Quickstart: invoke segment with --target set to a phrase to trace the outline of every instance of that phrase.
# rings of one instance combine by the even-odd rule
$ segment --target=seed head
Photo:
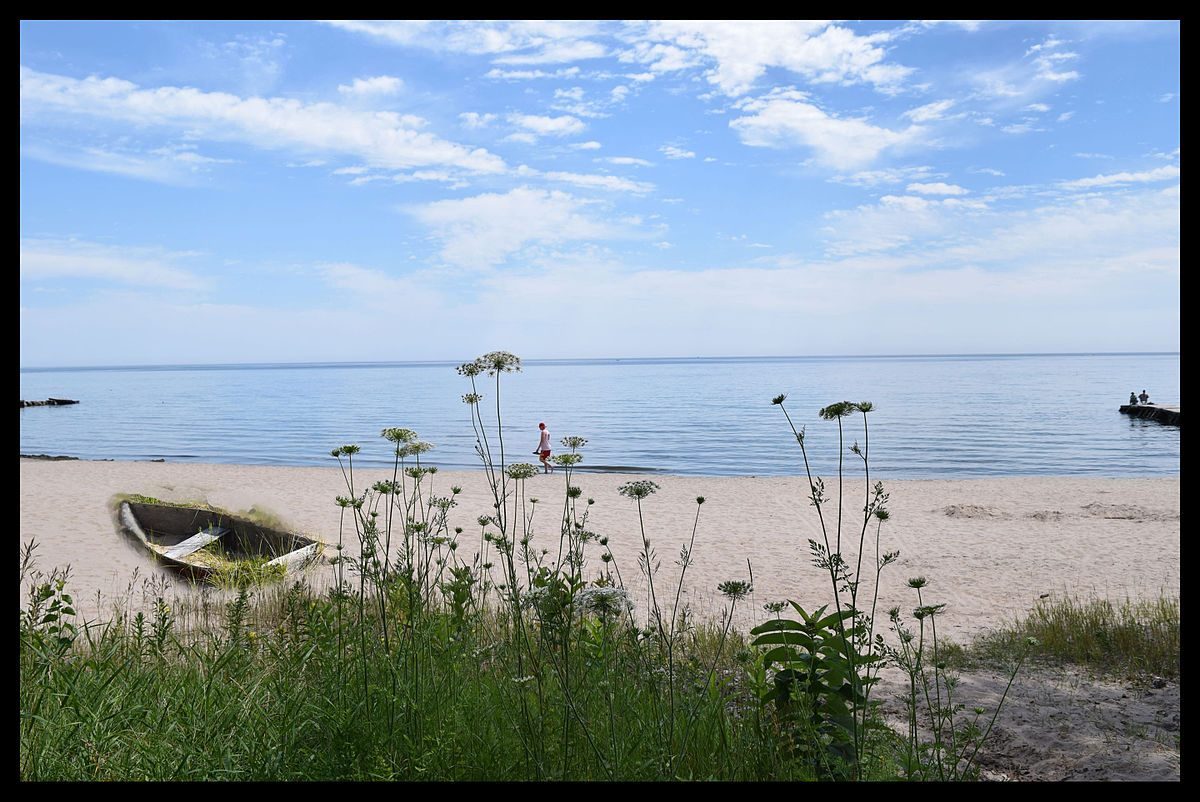
[[[723,582],[718,585],[718,590],[725,596],[733,601],[737,601],[746,597],[753,589],[751,583],[741,580],[732,580]]]
[[[856,405],[850,402],[844,401],[832,404],[820,410],[818,414],[822,418],[826,420],[833,420],[844,417],[852,413],[857,409]]]
[[[404,428],[386,428],[381,431],[381,437],[395,443],[406,443],[417,439],[417,433],[410,429]]]
[[[514,479],[527,479],[533,476],[538,472],[535,466],[529,463],[516,463],[507,467],[505,472],[508,477]]]
[[[645,498],[658,490],[659,486],[654,482],[647,480],[638,480],[627,483],[619,488],[618,492],[627,497],[639,500]]]

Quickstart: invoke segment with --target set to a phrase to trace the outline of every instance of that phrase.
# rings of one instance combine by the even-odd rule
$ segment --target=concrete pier
[[[1122,413],[1135,417],[1154,420],[1167,425],[1180,426],[1180,406],[1149,404],[1123,405],[1118,409]]]

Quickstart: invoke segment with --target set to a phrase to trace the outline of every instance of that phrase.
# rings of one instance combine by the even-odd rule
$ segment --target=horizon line
[[[1099,356],[1180,355],[1180,351],[1084,351],[1080,352],[967,352],[945,353],[880,354],[772,355],[660,356],[560,357],[521,358],[521,363],[538,364],[572,362],[623,362],[753,360],[852,359],[881,359],[977,357],[1068,356]],[[192,369],[302,368],[344,366],[349,367],[430,366],[464,364],[458,359],[413,359],[409,360],[387,360],[263,362],[163,363],[39,366],[19,366],[19,372],[109,370]]]

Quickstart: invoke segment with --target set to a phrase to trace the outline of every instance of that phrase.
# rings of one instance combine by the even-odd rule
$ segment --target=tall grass
[[[1172,679],[1180,676],[1180,614],[1178,597],[1159,594],[1156,598],[1122,600],[1066,598],[1041,600],[1031,612],[984,636],[965,650],[962,662],[968,665],[975,661],[990,662],[1009,653],[1014,644],[1033,636],[1039,643],[1032,654],[1040,659],[1081,665],[1106,673],[1136,678],[1150,676]]]

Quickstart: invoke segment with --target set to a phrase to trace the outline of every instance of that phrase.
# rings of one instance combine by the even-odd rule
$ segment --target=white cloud
[[[524,129],[533,136],[554,136],[559,137],[574,134],[584,130],[585,124],[575,117],[568,115],[556,117],[513,113],[506,116],[509,122]]]
[[[885,184],[890,184],[941,176],[934,174],[930,166],[913,166],[907,167],[886,168],[877,170],[860,171],[850,175],[843,175],[833,176],[829,180],[833,182],[862,187],[873,187]]]
[[[367,35],[395,45],[492,57],[498,63],[522,64],[559,63],[601,57],[607,54],[607,48],[591,39],[599,30],[594,24],[581,21],[372,21],[324,20],[327,24],[348,31]]]
[[[741,101],[736,106],[748,115],[731,121],[730,125],[747,145],[780,147],[797,146],[811,148],[819,162],[837,169],[851,169],[867,165],[885,151],[904,148],[919,143],[925,135],[925,128],[916,125],[897,131],[873,125],[861,119],[845,119],[832,116],[807,101],[807,96],[793,90],[779,90],[761,98]]]
[[[460,113],[459,118],[463,121],[463,125],[467,128],[472,129],[477,129],[486,127],[497,118],[498,115],[487,113],[482,114],[475,112]]]
[[[459,200],[443,200],[405,210],[430,228],[443,243],[441,255],[447,263],[476,268],[499,264],[531,243],[548,244],[606,239],[632,235],[630,231],[600,220],[588,214],[589,202],[562,192],[520,187],[503,194],[489,193]]]
[[[694,152],[671,145],[664,145],[658,149],[668,158],[676,160],[695,158],[696,154]]]
[[[306,104],[289,98],[241,98],[230,94],[167,86],[149,90],[119,79],[90,77],[82,80],[38,72],[21,67],[21,118],[51,121],[56,114],[84,115],[113,122],[186,131],[190,136],[243,143],[263,149],[334,153],[355,156],[374,166],[400,169],[437,165],[450,166],[477,173],[498,173],[505,169],[502,159],[481,148],[468,148],[418,130],[426,124],[421,118],[387,112],[358,111],[327,103]]]
[[[629,26],[626,36],[634,45],[624,58],[647,64],[651,71],[659,73],[676,71],[702,65],[711,65],[706,74],[709,81],[723,93],[734,97],[748,93],[769,68],[784,68],[814,83],[869,84],[884,92],[895,92],[912,70],[906,67],[887,63],[884,45],[891,37],[886,33],[863,36],[829,21],[807,20],[666,20]]]
[[[969,191],[960,186],[948,184],[940,182],[932,183],[910,183],[907,187],[907,192],[914,192],[924,195],[960,195],[967,194]]]
[[[596,160],[618,165],[653,166],[652,162],[642,159],[634,157],[621,157],[615,156],[613,157],[604,157]]]
[[[1061,186],[1070,189],[1085,189],[1108,186],[1154,182],[1179,178],[1180,174],[1180,168],[1172,166],[1166,166],[1150,170],[1132,173],[1124,172],[1068,181],[1061,182]]]
[[[208,290],[211,282],[172,263],[187,256],[149,248],[121,248],[71,240],[29,238],[21,240],[19,270],[22,281],[49,281],[61,279],[78,279],[138,287],[151,287],[192,292]]]
[[[920,123],[944,118],[947,111],[957,103],[953,100],[943,100],[924,105],[905,112],[902,116],[910,119],[916,123]]]
[[[396,77],[382,75],[369,78],[357,78],[349,85],[338,85],[338,91],[345,94],[370,96],[379,95],[390,95],[398,93],[403,87],[403,81]]]

